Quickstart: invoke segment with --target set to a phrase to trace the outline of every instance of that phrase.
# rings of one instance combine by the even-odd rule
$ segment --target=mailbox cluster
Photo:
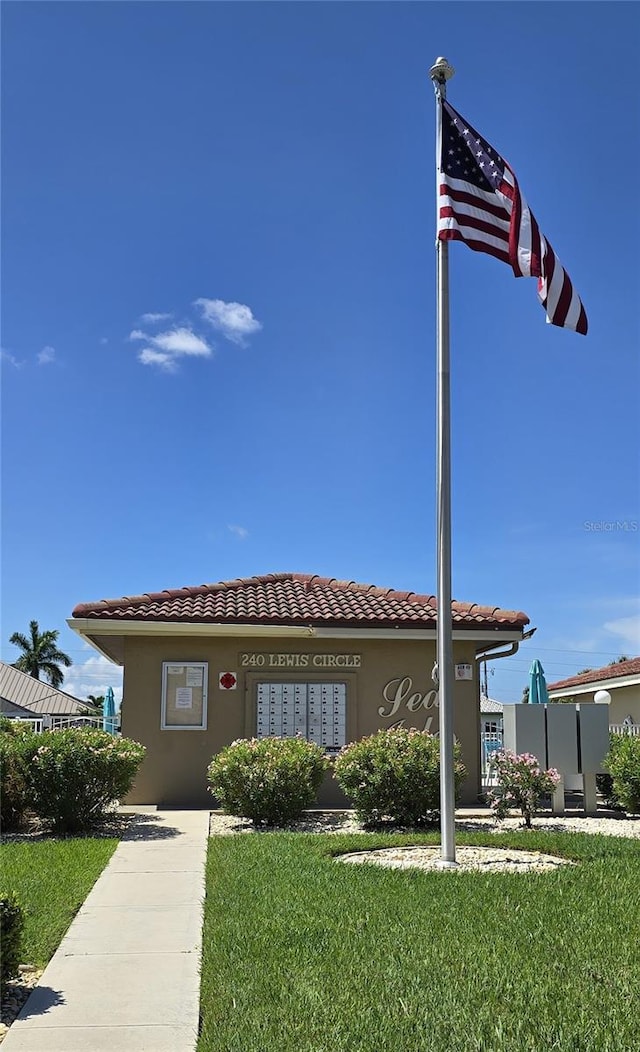
[[[535,755],[541,765],[557,769],[562,779],[553,798],[553,813],[563,813],[565,805],[565,781],[575,775],[581,774],[585,813],[595,813],[597,809],[596,774],[602,771],[602,762],[609,749],[609,706],[590,703],[578,704],[552,704],[504,704],[503,709],[504,731],[504,748],[517,753],[527,752]]]
[[[299,735],[319,745],[327,751],[337,750],[346,743],[346,684],[339,683],[259,683],[257,689],[257,738],[266,736],[289,737]]]

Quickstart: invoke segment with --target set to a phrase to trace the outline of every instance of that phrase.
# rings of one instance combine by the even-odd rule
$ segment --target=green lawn
[[[331,859],[334,852],[393,844],[437,842],[437,836],[263,834],[211,838],[209,849],[201,1006],[203,1025],[197,1052],[556,1052],[639,1052],[637,1001],[640,985],[640,852],[637,840],[535,832],[460,837],[458,842],[535,848],[581,861],[581,865],[538,874],[437,873],[339,865]]]
[[[49,961],[78,910],[119,843],[117,839],[80,838],[74,839],[5,843],[0,849],[0,888],[14,891],[24,912],[25,921],[23,939],[22,963],[30,963],[42,967]]]

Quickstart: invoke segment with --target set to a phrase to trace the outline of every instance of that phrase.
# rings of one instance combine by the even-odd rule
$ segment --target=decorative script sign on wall
[[[412,678],[407,676],[392,679],[383,687],[382,694],[385,704],[378,707],[378,716],[383,719],[393,721],[387,725],[391,728],[408,726],[429,732],[434,724],[435,714],[432,710],[437,709],[439,705],[438,691],[434,688],[424,693],[414,691]],[[418,725],[426,711],[425,721],[423,727]]]

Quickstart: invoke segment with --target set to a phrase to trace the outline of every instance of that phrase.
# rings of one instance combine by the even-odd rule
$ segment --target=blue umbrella
[[[115,734],[115,704],[113,688],[110,685],[106,690],[103,707],[103,729],[111,734]]]
[[[535,659],[530,669],[530,682],[529,703],[545,704],[549,702],[548,691],[543,668],[539,660]]]

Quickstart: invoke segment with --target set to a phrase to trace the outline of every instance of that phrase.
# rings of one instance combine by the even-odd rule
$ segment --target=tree
[[[530,686],[524,686],[522,694],[521,703],[529,703],[530,697]]]
[[[33,619],[30,623],[30,638],[16,631],[10,638],[10,643],[20,648],[23,652],[20,658],[14,663],[14,667],[38,680],[42,673],[52,686],[57,689],[61,687],[64,680],[64,674],[59,665],[72,666],[72,661],[67,654],[58,649],[57,640],[59,633],[56,629],[40,632],[38,622]]]
[[[618,664],[625,663],[631,659],[626,655],[622,655],[618,657],[618,658],[608,664],[611,666]]]
[[[91,694],[87,695],[87,699],[91,704],[92,708],[96,710],[101,714],[103,713],[103,708],[105,699],[104,695],[95,696]]]

